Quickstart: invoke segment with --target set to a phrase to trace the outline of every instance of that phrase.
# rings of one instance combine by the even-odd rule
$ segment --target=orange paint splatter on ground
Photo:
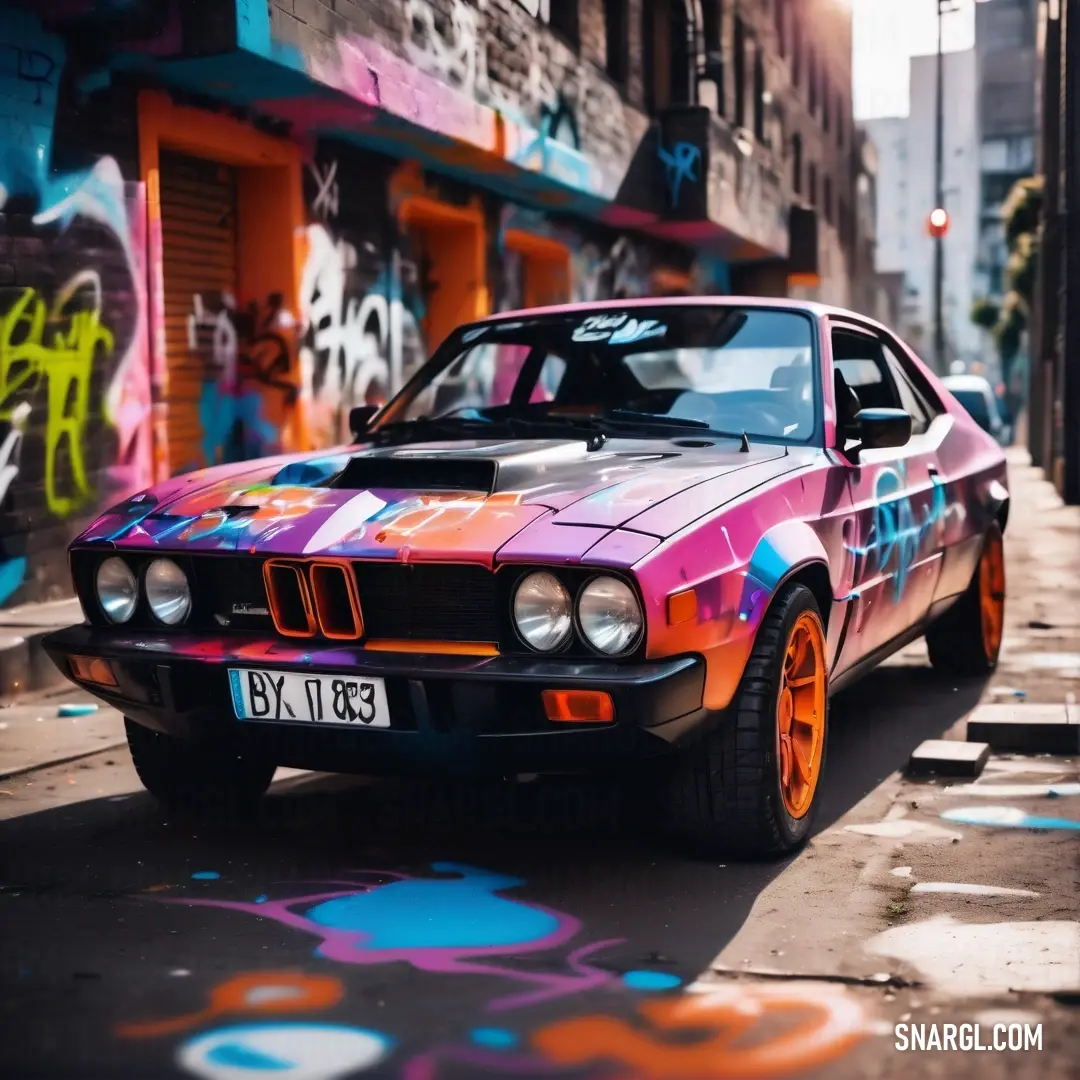
[[[340,1002],[345,992],[340,980],[333,977],[292,972],[258,972],[236,976],[212,989],[207,1007],[197,1012],[163,1020],[121,1026],[116,1033],[123,1038],[154,1038],[185,1031],[227,1014],[246,1014],[259,1016],[328,1009]]]
[[[646,1002],[638,1010],[653,1030],[616,1017],[599,1015],[574,1018],[542,1028],[532,1039],[534,1046],[552,1062],[568,1067],[603,1062],[614,1063],[632,1070],[632,1076],[678,1080],[709,1080],[713,1078],[766,1078],[779,1077],[815,1068],[840,1058],[868,1034],[863,1012],[856,1001],[838,988],[800,984],[772,986],[729,986],[711,992]],[[687,1034],[700,1033],[697,1041],[687,1041]]]

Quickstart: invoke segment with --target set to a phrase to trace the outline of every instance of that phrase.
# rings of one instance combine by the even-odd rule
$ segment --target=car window
[[[872,336],[851,331],[836,329],[832,334],[834,366],[857,396],[861,408],[895,408],[902,407],[891,379],[880,340]]]
[[[922,396],[913,384],[903,363],[887,345],[883,345],[883,353],[893,377],[903,407],[912,416],[912,435],[925,434],[934,416]]]
[[[819,373],[814,347],[814,323],[805,313],[764,308],[693,305],[649,308],[584,310],[478,324],[454,334],[383,414],[386,422],[431,417],[498,422],[538,420],[556,415],[614,417],[624,425],[630,412],[650,421],[664,419],[706,427],[717,432],[793,442],[809,442],[816,436]]]
[[[959,389],[952,391],[957,400],[981,428],[989,432],[993,425],[991,406],[983,392],[976,390]]]

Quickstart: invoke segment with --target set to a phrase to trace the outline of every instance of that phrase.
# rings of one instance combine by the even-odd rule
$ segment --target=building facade
[[[899,300],[898,327],[912,346],[933,363],[934,315],[934,242],[928,231],[928,217],[936,202],[935,180],[937,56],[912,57],[909,115],[871,120],[864,124],[877,150],[879,165],[877,224],[877,270],[885,275],[903,274],[903,288]],[[969,364],[983,360],[988,348],[984,332],[972,324],[969,313],[977,293],[975,267],[979,238],[979,154],[976,99],[977,67],[975,50],[947,53],[944,58],[943,188],[944,202],[950,218],[948,233],[943,242],[944,268],[943,315],[947,361]]]
[[[793,289],[845,300],[855,211],[851,161],[850,16],[830,0],[184,0],[0,0],[0,604],[13,604],[67,592],[66,543],[94,512],[142,486],[194,468],[344,442],[352,405],[380,401],[400,386],[455,325],[496,310],[577,299],[758,289],[779,296]]]
[[[1037,31],[1039,23],[1039,0],[996,0],[976,6],[976,42],[978,123],[979,135],[979,238],[976,268],[976,289],[979,295],[1000,300],[1006,291],[1005,270],[1008,255],[1000,209],[1016,181],[1032,176],[1036,169],[1037,114],[1036,91],[1038,76]]]

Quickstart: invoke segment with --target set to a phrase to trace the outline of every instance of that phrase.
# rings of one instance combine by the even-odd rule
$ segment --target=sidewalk
[[[804,987],[808,1001],[820,994],[862,1014],[868,1039],[832,1065],[830,1077],[937,1077],[947,1061],[952,1075],[990,1079],[1017,1075],[1018,1054],[926,1055],[911,1057],[894,1048],[894,1024],[980,1024],[984,1043],[997,1022],[1043,1024],[1044,1050],[1033,1055],[1034,1076],[1071,1077],[1080,1040],[1080,873],[1080,757],[993,753],[977,780],[914,780],[896,772],[814,840],[759,897],[740,931],[701,978],[699,989],[736,983],[754,993],[754,986]],[[1075,703],[1080,686],[1080,507],[1066,507],[1023,452],[1010,451],[1012,508],[1005,540],[1008,583],[1005,640],[998,670],[973,708],[942,738],[966,741],[968,722],[990,705],[1011,703],[1017,711],[1052,706],[1077,718]],[[925,645],[919,641],[889,663],[926,665]]]

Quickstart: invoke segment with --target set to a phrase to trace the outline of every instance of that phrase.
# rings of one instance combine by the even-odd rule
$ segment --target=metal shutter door
[[[234,169],[215,162],[164,151],[160,154],[160,179],[163,256],[165,334],[168,375],[167,420],[170,471],[175,472],[215,463],[204,450],[200,403],[205,384],[220,381],[215,392],[228,393],[233,391],[221,362],[231,336],[233,369],[235,373],[235,326],[231,312],[238,286],[236,178]],[[215,335],[215,322],[227,331]],[[196,310],[202,313],[196,323]]]

